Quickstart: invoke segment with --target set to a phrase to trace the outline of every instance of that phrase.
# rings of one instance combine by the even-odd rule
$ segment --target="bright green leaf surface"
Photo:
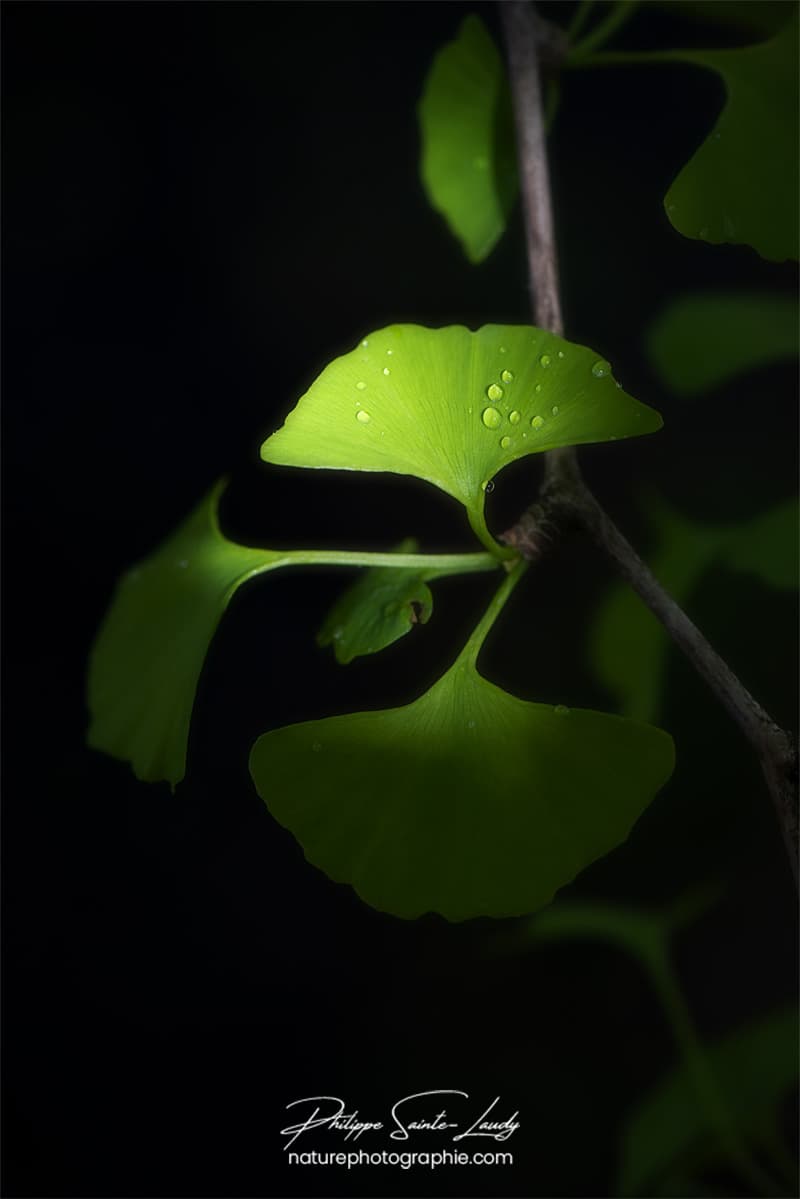
[[[252,575],[286,563],[286,556],[279,552],[247,548],[227,541],[219,531],[216,514],[218,499],[224,484],[219,483],[161,548],[122,577],[91,653],[88,686],[90,716],[89,745],[130,762],[137,776],[146,781],[168,780],[174,786],[184,776],[190,718],[197,684],[210,641],[225,609],[237,587]]]
[[[408,633],[415,624],[427,622],[432,612],[432,596],[425,580],[435,573],[417,568],[384,568],[367,569],[356,582],[343,593],[329,614],[318,636],[320,646],[332,645],[338,661],[344,665],[358,656],[378,652]],[[414,553],[418,547],[414,538],[408,538],[396,548],[398,553]]]
[[[285,425],[261,446],[262,459],[280,465],[388,472],[415,475],[434,484],[463,503],[476,530],[484,529],[484,485],[504,466],[524,456],[560,446],[624,438],[657,430],[662,422],[657,412],[635,401],[616,385],[608,364],[592,351],[530,326],[486,326],[474,333],[459,325],[435,330],[413,325],[394,325],[367,336],[355,349],[330,363],[288,416]]]
[[[759,1135],[766,1121],[798,1078],[798,1017],[795,1008],[791,1008],[732,1035],[708,1050],[709,1065],[718,1083],[735,1126],[743,1133]],[[704,1145],[713,1153],[715,1148],[706,1117],[698,1104],[693,1083],[687,1068],[680,1067],[670,1073],[636,1111],[628,1123],[623,1135],[620,1194],[640,1196],[651,1193],[651,1184],[662,1174],[689,1158],[697,1159]]]
[[[472,14],[465,19],[456,38],[439,52],[433,62],[418,109],[422,141],[421,174],[430,204],[444,217],[472,262],[480,262],[491,252],[503,231],[517,191],[517,179],[511,99],[501,56],[480,19]]]
[[[678,395],[691,396],[716,388],[742,372],[795,357],[800,347],[800,330],[797,298],[766,293],[731,294],[695,294],[681,298],[668,307],[651,327],[647,336],[647,349],[654,367],[665,384]]]
[[[688,521],[653,497],[647,504],[658,541],[650,562],[655,575],[679,604],[684,605],[704,574],[716,564],[754,575],[775,588],[792,588],[798,585],[798,504],[793,499],[751,520],[734,525],[710,526]],[[657,720],[661,701],[669,641],[663,627],[632,590],[621,585],[613,585],[598,612],[591,633],[590,654],[596,674],[618,701],[622,712],[638,720]]]
[[[484,680],[464,653],[426,694],[408,706],[311,721],[266,733],[255,743],[249,764],[257,789],[276,819],[295,834],[309,860],[336,881],[349,883],[372,907],[409,919],[433,910],[454,921],[479,916],[511,916],[535,910],[545,904],[584,867],[625,840],[635,821],[673,770],[672,739],[660,730],[603,714],[523,702]]]
[[[798,86],[797,15],[771,40],[746,48],[715,51],[680,51],[670,56],[716,71],[724,81],[728,101],[710,134],[676,178],[664,200],[669,220],[682,235],[716,244],[726,243],[751,245],[766,259],[777,261],[798,257]]]

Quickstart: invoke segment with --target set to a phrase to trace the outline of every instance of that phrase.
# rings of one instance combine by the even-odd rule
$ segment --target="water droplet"
[[[554,713],[559,716],[569,715],[570,710],[566,705],[559,704],[554,707]]]
[[[490,494],[494,489],[495,484],[494,484],[493,480],[485,480],[481,485],[482,490],[487,494]]]
[[[188,567],[189,563],[187,559],[182,559],[177,562],[177,567],[184,569]]]
[[[363,381],[358,381],[356,384],[356,389],[362,391],[366,389],[367,384]]]
[[[482,421],[486,428],[493,429],[499,427],[502,418],[498,410],[492,407],[487,407],[482,414]]]
[[[541,383],[537,383],[534,389],[536,393],[537,393],[541,392],[542,388],[542,387]]]
[[[507,353],[507,348],[504,346],[502,344],[499,348],[499,352],[503,354]]]
[[[555,405],[552,408],[552,415],[556,417],[559,413],[559,406]]]
[[[509,415],[508,419],[511,424],[516,424],[520,422],[521,416],[520,412],[514,409]]]
[[[676,213],[677,207],[674,203],[667,204],[667,212],[670,214]]]
[[[344,631],[343,626],[337,626],[333,633],[333,639],[337,641],[341,640],[343,636]]]
[[[511,442],[511,438],[509,436],[505,436],[501,439],[500,444],[501,448],[506,449],[510,446]]]
[[[472,729],[476,728],[476,722],[473,718],[473,720],[469,720],[467,723],[467,728]]]
[[[558,353],[558,358],[560,359],[564,359],[565,355],[563,351],[559,350]]]
[[[320,742],[314,742],[312,745],[312,750],[314,753],[318,753],[322,750],[322,746]]]
[[[513,382],[514,376],[512,372],[508,370],[504,370],[501,374],[501,378],[503,382],[508,383]]]
[[[382,372],[384,376],[389,376],[391,372],[389,368],[385,367]]]
[[[486,395],[492,401],[500,400],[503,396],[504,392],[502,387],[497,384],[492,384],[487,387]]]
[[[592,375],[597,378],[602,378],[607,376],[610,372],[611,368],[610,363],[604,360],[598,360],[593,365],[591,369]]]
[[[709,236],[709,230],[708,226],[702,226],[698,232],[698,237],[702,239],[707,239]]]
[[[620,382],[616,382],[616,385],[617,389],[622,389],[622,385]]]
[[[532,418],[531,423],[532,428],[537,430],[541,428],[545,423],[543,417],[539,415],[537,415]]]
[[[386,355],[388,356],[392,356],[394,351],[390,348],[386,350]]]
[[[549,366],[551,362],[551,357],[547,354],[542,354],[539,359],[539,362],[542,367],[545,368]]]
[[[369,413],[365,410],[361,409],[356,414],[356,418],[360,423],[365,424],[370,422],[371,418]]]
[[[365,348],[367,347],[369,343],[367,338],[364,338],[361,343],[361,346]]]

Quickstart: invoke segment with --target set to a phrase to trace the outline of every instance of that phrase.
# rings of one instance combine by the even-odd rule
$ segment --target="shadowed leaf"
[[[646,338],[649,357],[662,381],[677,395],[693,396],[720,386],[736,375],[797,356],[799,347],[798,303],[795,297],[766,293],[732,294],[691,294],[674,302],[651,326]]]
[[[219,482],[191,515],[156,552],[122,577],[91,652],[88,683],[90,718],[88,737],[90,746],[130,762],[138,778],[148,781],[168,780],[174,788],[184,775],[189,726],[197,684],[209,644],[223,613],[236,589],[252,575],[286,564],[286,554],[236,545],[223,537],[217,525],[217,503],[224,486]]]
[[[422,143],[421,175],[430,203],[442,215],[474,264],[488,256],[503,232],[517,191],[517,179],[511,99],[501,56],[481,20],[472,14],[465,19],[456,38],[437,54],[430,69],[418,110]]]
[[[650,560],[654,574],[677,602],[683,607],[706,572],[716,566],[753,574],[771,587],[789,589],[798,586],[798,503],[793,499],[751,520],[729,525],[705,525],[688,520],[669,508],[664,501],[651,495],[646,505],[656,536],[656,545]],[[658,720],[670,641],[661,624],[630,588],[615,583],[598,610],[590,635],[590,655],[596,675],[616,698],[623,713],[638,720]]]
[[[669,57],[716,71],[724,82],[727,101],[710,134],[675,179],[664,200],[667,215],[675,228],[685,236],[717,244],[748,244],[766,259],[777,261],[798,257],[798,70],[796,5],[792,5],[793,19],[769,41],[738,49],[677,51]]]
[[[328,615],[317,637],[319,646],[333,645],[336,659],[344,665],[358,656],[375,653],[388,646],[409,632],[416,623],[426,623],[432,612],[432,596],[425,580],[435,576],[436,571],[425,571],[418,568],[370,568],[351,586],[345,590]],[[399,553],[417,552],[416,539],[408,538],[395,549]]]
[[[779,1011],[765,1020],[738,1031],[707,1049],[709,1064],[734,1124],[741,1134],[758,1141],[767,1123],[774,1123],[778,1105],[796,1081],[798,1072],[798,1017],[795,1008]],[[688,1069],[683,1066],[671,1071],[629,1118],[623,1133],[619,1193],[638,1196],[651,1193],[651,1185],[663,1174],[687,1162],[694,1173],[698,1163],[719,1154],[716,1139],[697,1100],[695,1088]]]

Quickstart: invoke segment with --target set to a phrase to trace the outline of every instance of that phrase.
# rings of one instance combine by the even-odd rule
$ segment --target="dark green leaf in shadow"
[[[456,38],[437,54],[430,69],[418,110],[422,143],[421,176],[431,206],[443,215],[453,233],[461,242],[469,260],[476,263],[488,256],[503,232],[517,191],[517,180],[511,100],[502,59],[482,21],[472,14],[465,19]]]
[[[345,664],[359,656],[378,652],[408,633],[415,625],[427,623],[432,611],[432,595],[425,581],[435,576],[436,572],[413,568],[384,568],[368,568],[355,583],[344,591],[328,615],[317,637],[319,646],[332,645],[338,662]],[[408,538],[397,547],[397,553],[415,553],[418,547],[415,538]]]
[[[122,577],[91,652],[88,682],[90,721],[88,740],[92,747],[130,762],[138,778],[148,781],[168,780],[174,788],[184,775],[189,726],[196,688],[208,647],[225,609],[236,589],[252,575],[287,563],[285,553],[249,548],[229,542],[218,530],[217,503],[225,482],[218,483],[191,515],[156,552]]]
[[[746,34],[768,36],[778,32],[792,15],[794,5],[784,0],[760,0],[756,3],[751,0],[659,0],[659,7],[668,10],[672,17],[678,16],[693,23],[710,24],[741,30]]]
[[[477,652],[472,639],[457,661],[431,689],[408,706],[315,720],[268,732],[257,739],[249,764],[256,788],[277,820],[296,836],[308,860],[337,882],[349,883],[373,907],[406,919],[435,911],[454,921],[480,916],[511,916],[541,908],[584,867],[625,840],[637,818],[673,771],[672,738],[658,729],[595,712],[523,702],[483,679],[473,665]]]
[[[677,395],[694,396],[720,386],[739,374],[797,356],[799,347],[798,301],[795,297],[761,293],[733,294],[712,293],[685,296],[672,303],[651,326],[646,339],[649,357],[660,379]]]
[[[665,56],[717,71],[724,83],[728,100],[711,132],[677,177],[665,197],[665,209],[673,226],[685,236],[717,244],[748,244],[766,259],[777,261],[798,258],[798,70],[796,5],[793,19],[771,40],[739,49],[668,52]]]
[[[613,440],[656,431],[662,424],[659,414],[628,396],[613,379],[610,366],[593,351],[531,326],[486,326],[474,333],[459,325],[434,330],[414,325],[393,325],[366,336],[355,349],[330,362],[277,431],[261,446],[261,457],[271,463],[301,467],[390,472],[413,475],[433,483],[465,505],[472,526],[485,544],[493,544],[484,525],[485,486],[503,467],[527,455],[566,445]]]
[[[704,574],[717,565],[754,574],[764,583],[777,588],[792,588],[798,585],[798,504],[793,499],[751,520],[736,524],[712,526],[690,521],[668,507],[663,500],[651,495],[645,504],[655,535],[655,547],[649,562],[657,578],[680,605],[684,607]],[[600,607],[591,626],[589,652],[595,674],[617,700],[621,713],[638,720],[657,721],[663,692],[664,676],[670,642],[662,625],[629,587],[614,583]]]
[[[798,1015],[793,1006],[736,1032],[707,1050],[709,1064],[735,1126],[743,1136],[749,1135],[758,1141],[767,1115],[773,1122],[778,1106],[798,1078]],[[698,1160],[718,1154],[706,1116],[698,1104],[689,1070],[684,1065],[670,1072],[630,1117],[623,1132],[619,1194],[637,1196],[649,1194],[655,1179],[691,1158],[695,1172]]]
[[[798,559],[800,552],[800,511],[796,500],[791,500],[738,526],[730,526],[722,544],[720,558],[724,565],[734,570],[755,575],[760,580],[777,589],[793,589],[798,586],[800,571]]]

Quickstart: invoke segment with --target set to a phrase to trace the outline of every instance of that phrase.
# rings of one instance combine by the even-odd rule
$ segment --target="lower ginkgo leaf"
[[[436,911],[453,922],[479,916],[509,917],[538,910],[585,867],[624,841],[638,817],[673,772],[673,740],[661,730],[610,715],[522,701],[482,678],[465,653],[428,692],[409,705],[382,711],[368,711],[293,725],[262,734],[251,751],[250,768],[257,789],[275,818],[295,835],[309,860],[336,881],[351,884],[362,899],[378,909],[407,919]]]

